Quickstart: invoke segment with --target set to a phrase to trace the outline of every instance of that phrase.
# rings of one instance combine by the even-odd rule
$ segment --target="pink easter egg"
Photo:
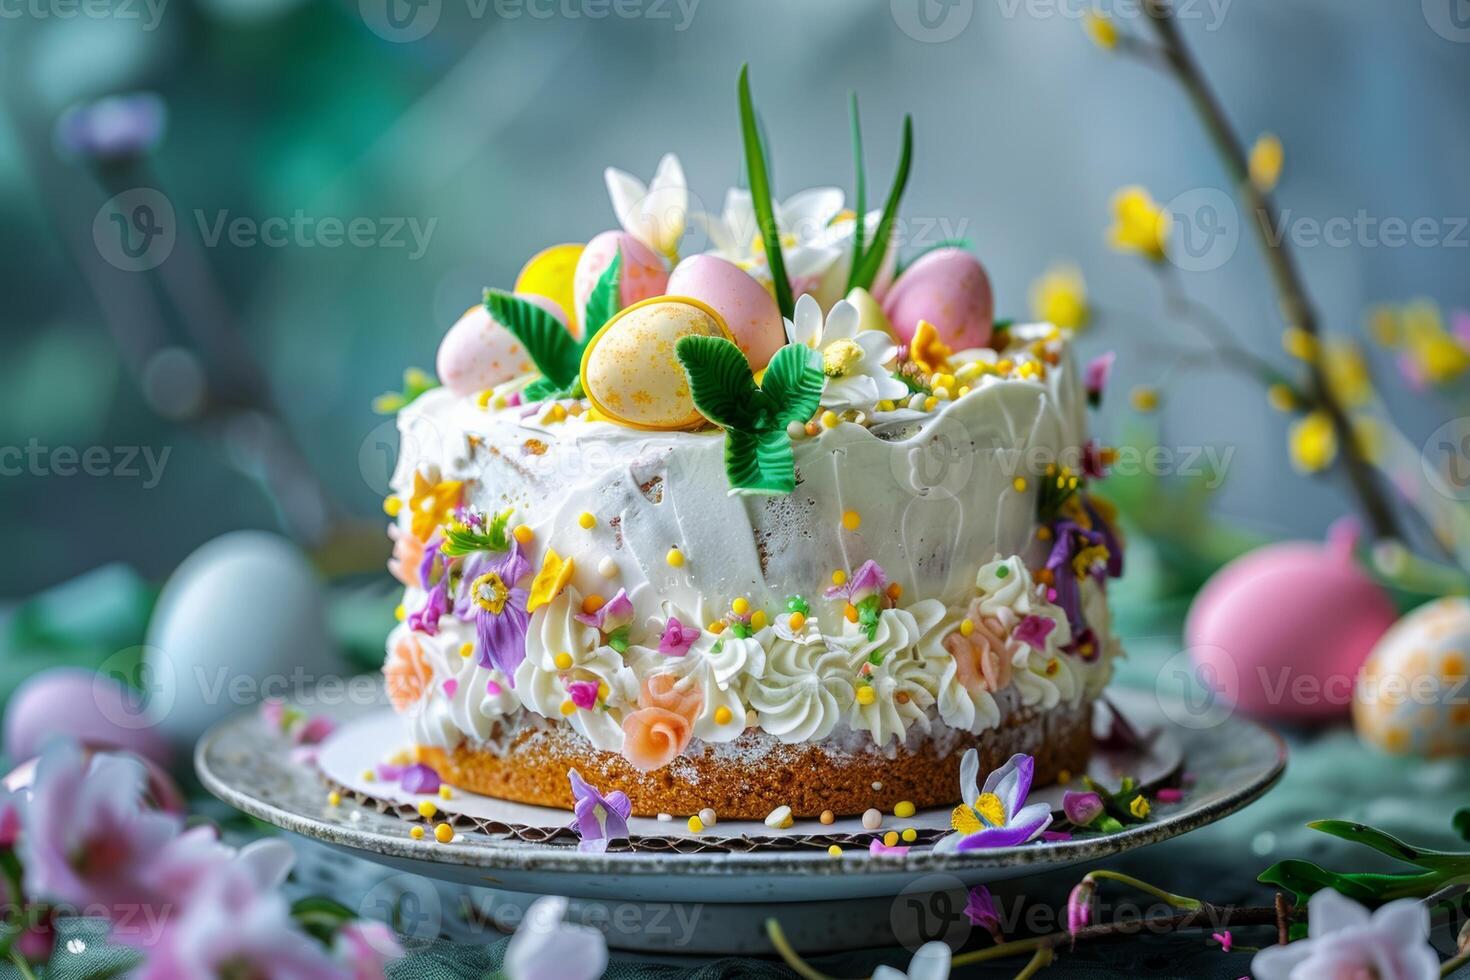
[[[459,396],[468,396],[489,389],[532,371],[535,367],[518,339],[493,318],[483,303],[468,310],[450,329],[442,340],[436,356],[436,369],[439,380]],[[554,301],[534,294],[516,293],[516,297],[536,305],[550,313],[565,326],[566,316]]]
[[[1219,570],[1199,592],[1189,611],[1184,634],[1199,678],[1229,704],[1259,717],[1291,721],[1327,720],[1345,716],[1352,701],[1355,678],[1375,645],[1396,619],[1396,608],[1385,591],[1354,562],[1349,546],[1338,540],[1326,545],[1310,542],[1289,542],[1267,545],[1238,558]]]
[[[114,678],[76,667],[55,667],[38,673],[25,680],[11,697],[4,714],[5,753],[11,760],[24,760],[39,755],[52,738],[69,738],[89,749],[123,749],[166,766],[173,756],[167,741],[154,728],[141,695],[137,695]]]
[[[884,310],[900,339],[905,342],[911,340],[921,320],[926,320],[935,326],[942,341],[955,351],[983,347],[989,342],[993,328],[994,300],[989,278],[980,262],[967,252],[957,248],[941,248],[925,254],[904,271],[882,299]]]
[[[786,341],[783,319],[775,300],[763,285],[733,263],[713,255],[696,255],[683,260],[675,269],[668,282],[669,295],[693,297],[707,304],[719,313],[755,371],[762,370]]]
[[[669,275],[662,259],[631,234],[620,231],[605,231],[591,240],[579,258],[574,275],[574,294],[579,316],[600,279],[620,251],[622,259],[620,270],[620,307],[626,308],[646,299],[666,294]],[[601,324],[594,324],[587,328],[594,332]]]

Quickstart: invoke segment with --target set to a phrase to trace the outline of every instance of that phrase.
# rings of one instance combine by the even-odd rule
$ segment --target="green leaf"
[[[1414,847],[1385,832],[1363,824],[1338,820],[1322,820],[1308,823],[1309,828],[1338,838],[1360,844],[1401,861],[1423,867],[1440,869],[1463,867],[1466,873],[1470,873],[1470,855]]]
[[[857,94],[853,91],[850,98],[851,131],[855,169],[856,215],[853,251],[847,286],[849,293],[854,287],[858,266],[863,256],[866,227],[866,179],[860,117]]]
[[[725,460],[732,495],[782,495],[791,493],[795,488],[794,454],[789,435],[782,429],[770,429],[757,433],[732,429],[726,431]]]
[[[1274,885],[1292,894],[1297,904],[1304,904],[1313,894],[1325,888],[1331,888],[1360,902],[1374,901],[1375,897],[1370,890],[1358,887],[1340,875],[1308,862],[1294,859],[1288,859],[1274,864],[1259,875],[1257,880],[1265,884]]]
[[[881,220],[875,232],[873,244],[856,267],[852,282],[855,287],[871,288],[879,273],[892,236],[892,230],[901,198],[906,188],[911,169],[913,136],[912,116],[905,116],[900,160]]]
[[[485,290],[485,304],[496,321],[506,327],[523,345],[542,376],[558,389],[567,389],[579,375],[582,350],[581,345],[553,315],[540,307],[500,290]]]
[[[583,347],[589,339],[621,310],[620,289],[622,258],[620,248],[590,294],[583,312]]]
[[[806,422],[817,413],[825,381],[821,353],[802,344],[789,344],[779,349],[767,366],[762,382],[762,389],[770,398],[775,409],[774,424],[783,429],[792,422]]]
[[[454,522],[445,528],[445,540],[440,549],[443,554],[450,557],[457,557],[484,551],[505,552],[509,547],[507,528],[512,509],[508,508],[494,515],[483,530],[476,530],[470,525]]]
[[[791,318],[794,314],[794,303],[790,282],[787,278],[763,145],[750,91],[748,65],[743,65],[739,80],[739,97],[742,133],[753,205],[762,237],[779,307],[784,317]]]
[[[291,908],[291,915],[305,931],[319,941],[328,945],[339,928],[346,923],[354,920],[358,917],[350,908],[329,898],[314,896],[309,896],[294,903]]]
[[[1470,842],[1470,807],[1462,807],[1455,812],[1452,819],[1452,826],[1462,839]]]
[[[690,381],[691,394],[697,408],[709,419],[727,430],[738,429],[752,432],[762,427],[767,398],[755,384],[747,358],[734,343],[723,337],[690,336],[682,338],[676,343],[676,353]]]

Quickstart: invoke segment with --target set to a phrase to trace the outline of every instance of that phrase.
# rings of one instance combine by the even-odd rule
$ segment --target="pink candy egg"
[[[441,342],[436,359],[436,369],[439,380],[459,396],[467,396],[489,389],[534,370],[534,366],[519,340],[492,317],[487,308],[482,304],[468,310],[450,329]],[[566,317],[555,302],[538,295],[517,293],[516,297],[545,309],[566,326]]]
[[[784,324],[779,308],[771,295],[762,284],[731,262],[713,255],[696,255],[683,260],[675,269],[668,282],[668,292],[672,295],[693,297],[709,305],[722,317],[735,341],[746,355],[753,370],[761,370],[786,340]]]
[[[579,317],[598,282],[619,252],[622,258],[620,270],[620,307],[626,308],[642,301],[668,292],[669,275],[661,258],[632,235],[621,231],[606,231],[591,240],[579,258],[574,276],[574,294]],[[590,324],[583,328],[595,332],[602,324]]]
[[[52,738],[68,738],[92,749],[121,749],[166,765],[173,756],[168,742],[156,731],[141,696],[133,693],[117,680],[76,667],[55,667],[36,674],[24,681],[9,700],[5,714],[5,753],[11,760],[20,761],[39,755]]]
[[[1356,564],[1344,543],[1285,542],[1262,547],[1227,564],[1206,583],[1189,610],[1185,634],[1199,679],[1230,704],[1260,717],[1294,721],[1324,720],[1345,716],[1352,701],[1354,680],[1375,644],[1395,621],[1396,610],[1387,593]]]
[[[986,346],[993,329],[994,301],[989,278],[980,262],[967,252],[956,248],[941,248],[925,254],[902,273],[882,301],[885,312],[902,342],[911,340],[921,320],[926,320],[936,327],[942,341],[955,351]]]

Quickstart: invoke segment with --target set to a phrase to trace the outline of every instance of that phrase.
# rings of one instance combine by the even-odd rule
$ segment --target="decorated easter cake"
[[[395,398],[402,448],[389,499],[394,573],[406,587],[384,667],[389,697],[405,719],[417,758],[461,789],[519,802],[571,807],[570,770],[604,791],[625,791],[635,813],[761,818],[786,805],[795,816],[955,804],[961,756],[974,747],[986,772],[1018,753],[1034,756],[1038,786],[1088,764],[1091,711],[1120,649],[1110,630],[1106,580],[1121,573],[1122,554],[1109,507],[1090,491],[1107,456],[1087,438],[1087,408],[1103,366],[1079,371],[1066,334],[1048,325],[995,322],[989,278],[964,247],[941,246],[899,265],[892,227],[908,171],[909,135],[886,209],[856,219],[835,187],[772,201],[756,128],[747,110],[745,132],[750,191],[729,191],[722,215],[690,214],[709,246],[680,259],[690,201],[678,160],[666,156],[649,186],[615,169],[606,176],[621,229],[536,254],[510,291],[493,290],[448,331],[437,353],[438,385],[419,375]]]

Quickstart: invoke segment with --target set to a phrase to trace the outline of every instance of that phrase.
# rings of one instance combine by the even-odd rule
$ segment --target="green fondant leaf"
[[[852,279],[854,287],[871,288],[880,270],[888,248],[899,204],[908,182],[912,161],[912,116],[905,116],[902,149],[899,163],[883,214],[875,233],[871,247],[856,266],[856,270]]]
[[[851,131],[855,171],[856,211],[853,251],[847,286],[849,292],[854,288],[857,271],[864,252],[864,240],[866,229],[866,180],[860,118],[857,93],[853,91],[850,98]]]
[[[762,380],[762,389],[770,398],[775,409],[775,424],[783,429],[791,422],[806,422],[817,413],[825,381],[821,353],[802,344],[788,344],[777,351],[768,365]]]
[[[743,65],[739,81],[739,98],[742,130],[752,201],[764,245],[778,305],[784,317],[791,318],[794,314],[794,302],[790,283],[786,275],[778,225],[776,220],[764,148],[750,90],[748,65]]]
[[[722,428],[754,431],[762,427],[766,397],[755,384],[747,358],[734,343],[723,337],[692,336],[679,339],[676,345],[676,354],[683,365],[690,382],[691,395],[699,411]]]
[[[485,303],[493,318],[503,325],[524,345],[529,356],[546,381],[556,390],[567,390],[579,376],[582,346],[553,315],[540,307],[500,290],[485,290]],[[525,397],[535,401],[531,388],[545,389],[534,384],[526,389]]]
[[[726,431],[725,462],[732,495],[782,495],[791,493],[795,488],[794,454],[789,436],[783,429],[771,429],[756,433],[731,429]]]
[[[583,312],[583,345],[621,309],[620,294],[622,257],[620,248],[615,254],[613,260],[600,278],[588,299]]]

